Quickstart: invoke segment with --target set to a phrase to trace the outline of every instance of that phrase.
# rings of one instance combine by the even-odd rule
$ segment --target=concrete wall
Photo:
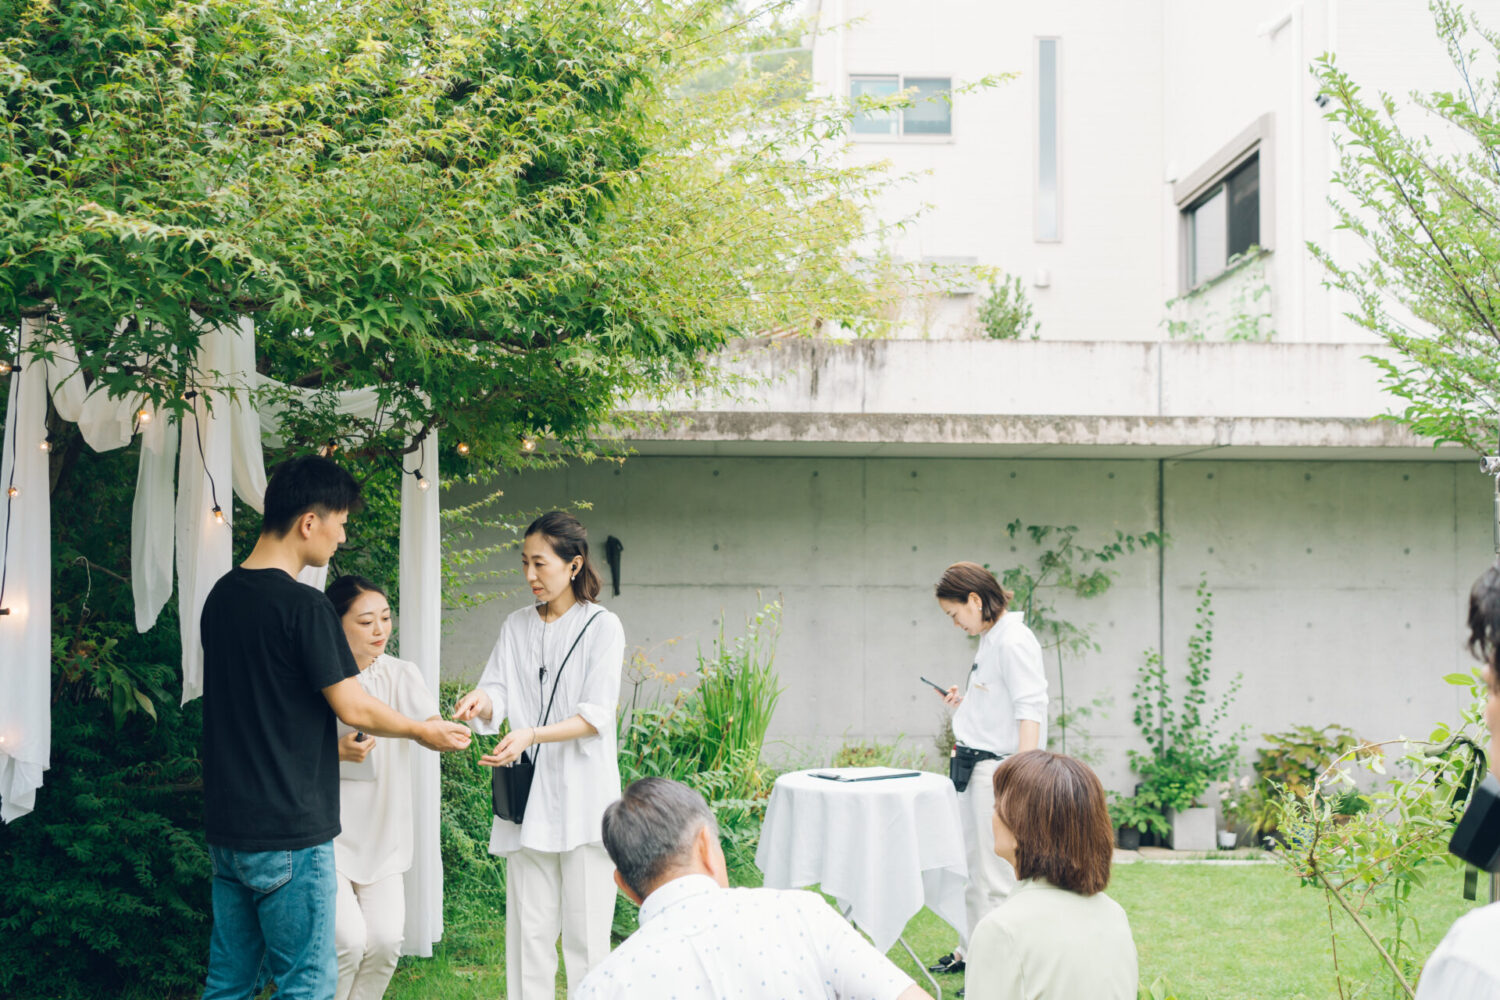
[[[1069,700],[1114,699],[1107,716],[1091,724],[1100,770],[1115,788],[1129,785],[1124,749],[1134,743],[1129,696],[1143,650],[1164,641],[1170,664],[1181,669],[1199,575],[1205,573],[1216,597],[1215,686],[1241,671],[1246,681],[1232,718],[1257,734],[1297,724],[1346,723],[1368,737],[1424,733],[1459,709],[1442,674],[1469,666],[1459,632],[1468,585],[1491,559],[1489,484],[1467,464],[1424,462],[1121,461],[641,457],[518,475],[497,483],[511,508],[524,511],[588,500],[594,507],[582,515],[598,550],[611,533],[624,543],[622,593],[605,601],[624,618],[629,645],[649,648],[670,669],[691,669],[695,644],[710,642],[722,612],[731,634],[763,602],[779,595],[786,605],[778,662],[786,690],[772,730],[783,759],[819,760],[846,738],[904,739],[930,750],[941,709],[916,675],[957,683],[972,651],[970,641],[950,626],[931,598],[931,585],[947,563],[968,557],[1001,568],[1036,554],[1029,542],[1006,539],[1004,522],[1078,524],[1092,542],[1156,528],[1160,515],[1173,541],[1159,563],[1155,553],[1125,558],[1109,594],[1068,608],[1076,620],[1092,624],[1102,649],[1067,664]],[[525,600],[516,595],[450,621],[444,647],[444,676],[475,678],[505,612]]]

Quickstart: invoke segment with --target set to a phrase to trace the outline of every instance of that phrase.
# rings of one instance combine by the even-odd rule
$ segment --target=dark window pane
[[[1259,225],[1259,179],[1258,156],[1252,158],[1230,176],[1226,183],[1226,189],[1229,195],[1228,252],[1230,257],[1246,253],[1252,246],[1258,246],[1260,238]]]
[[[951,135],[951,107],[947,93],[951,90],[951,78],[905,78],[904,89],[912,89],[912,106],[904,111],[902,133],[910,135]]]

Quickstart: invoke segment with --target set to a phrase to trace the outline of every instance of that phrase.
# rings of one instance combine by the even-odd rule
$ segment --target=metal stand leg
[[[899,943],[912,959],[916,968],[927,978],[932,985],[935,1000],[942,1000],[942,990],[935,978],[923,962],[919,960],[903,936],[898,938]]]

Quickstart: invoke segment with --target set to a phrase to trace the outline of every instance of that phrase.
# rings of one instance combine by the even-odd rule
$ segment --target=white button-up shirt
[[[756,888],[721,889],[711,877],[694,874],[669,881],[644,900],[639,916],[640,928],[585,978],[574,1000],[785,1000],[789,998],[827,998],[835,1000],[892,1000],[912,985],[912,980],[866,940],[815,892]]]
[[[494,819],[489,848],[493,854],[510,854],[522,848],[559,853],[602,840],[601,824],[604,808],[620,797],[616,723],[625,641],[620,619],[597,604],[578,602],[553,623],[544,622],[534,605],[514,612],[507,617],[478,685],[493,701],[491,720],[473,719],[473,729],[480,734],[498,733],[501,719],[508,719],[513,730],[539,726],[556,681],[556,695],[547,725],[580,715],[598,732],[565,742],[540,744],[537,750],[536,770],[523,824]],[[569,650],[593,615],[600,615],[562,667]]]
[[[1008,610],[981,638],[969,676],[963,701],[953,715],[953,732],[957,741],[966,746],[1003,755],[1016,753],[1019,741],[1019,720],[1037,721],[1040,729],[1039,747],[1046,748],[1048,695],[1040,644],[1019,613]]]
[[[1500,903],[1493,903],[1466,913],[1453,924],[1427,962],[1417,986],[1417,1000],[1500,1000]]]

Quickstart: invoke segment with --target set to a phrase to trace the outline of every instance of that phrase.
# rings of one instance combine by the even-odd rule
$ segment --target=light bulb
[[[52,441],[50,435],[40,442],[39,447],[42,452],[46,453],[50,453],[52,449]]]
[[[10,361],[0,360],[0,376],[8,375],[16,368]]]
[[[12,485],[7,488],[7,497],[14,498],[18,497],[20,492],[17,486]]]
[[[419,490],[426,491],[430,488],[430,481],[424,477],[418,475],[417,480],[417,485]]]
[[[529,435],[523,435],[521,439],[521,449],[523,452],[530,453],[535,451],[537,446],[537,442],[535,438]]]
[[[139,423],[143,425],[148,424],[152,421],[153,415],[150,409],[144,407],[138,411],[137,416]]]
[[[212,514],[215,521],[219,524],[225,524],[225,517],[221,507],[216,504],[212,508]]]
[[[457,444],[456,449],[459,455],[464,456],[469,456],[471,449],[469,444],[461,441]]]

